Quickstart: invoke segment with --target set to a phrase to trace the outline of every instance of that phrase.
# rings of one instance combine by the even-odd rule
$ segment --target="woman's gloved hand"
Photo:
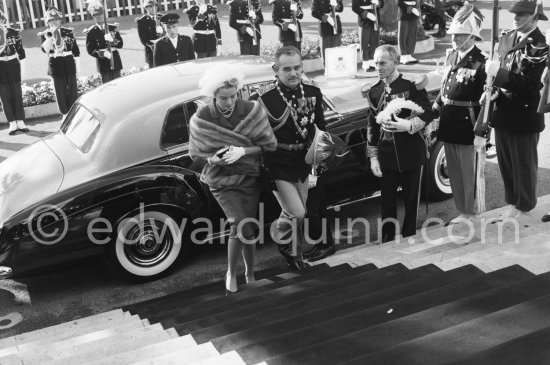
[[[229,150],[224,154],[223,159],[227,164],[232,164],[239,160],[239,159],[245,155],[245,151],[244,147],[240,147],[230,146]]]

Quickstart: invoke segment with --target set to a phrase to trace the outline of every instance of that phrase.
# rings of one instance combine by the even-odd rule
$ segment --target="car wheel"
[[[114,237],[107,250],[107,264],[126,280],[134,282],[142,282],[154,280],[167,275],[183,257],[184,251],[187,246],[181,236],[177,222],[172,216],[160,211],[145,211],[133,216],[127,217],[119,222]]]
[[[426,175],[424,180],[428,185],[422,190],[427,191],[428,199],[438,201],[446,199],[453,195],[447,170],[447,165],[443,143],[437,141],[431,152],[430,158],[427,165]]]

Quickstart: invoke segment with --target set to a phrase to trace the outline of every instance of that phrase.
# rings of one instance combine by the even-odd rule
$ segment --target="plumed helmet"
[[[207,70],[199,81],[199,87],[203,96],[214,97],[217,90],[223,87],[236,86],[238,90],[242,86],[244,79],[244,74],[239,70],[233,66],[227,65],[216,65]]]
[[[466,34],[473,35],[477,41],[481,41],[483,40],[481,36],[481,24],[484,17],[478,9],[472,4],[465,2],[464,4],[455,15],[452,21],[448,31],[449,34]]]
[[[543,13],[543,9],[542,2],[537,0],[516,0],[512,6],[509,11],[512,13],[521,13],[538,14],[540,20],[546,21],[548,20],[547,16]]]
[[[304,159],[306,163],[315,166],[323,164],[328,168],[332,168],[341,162],[341,158],[347,154],[347,145],[337,136],[321,130],[315,126],[315,133],[311,145],[306,154]]]
[[[99,0],[91,0],[90,2],[89,0],[87,11],[93,16],[97,15],[105,13],[104,12],[104,8],[102,2]]]
[[[158,3],[154,0],[146,0],[144,1],[143,2],[142,7],[144,8],[150,6],[157,6],[158,8]]]
[[[44,16],[44,21],[46,24],[51,20],[62,20],[63,18],[63,13],[56,8],[52,6],[50,6],[46,12]]]

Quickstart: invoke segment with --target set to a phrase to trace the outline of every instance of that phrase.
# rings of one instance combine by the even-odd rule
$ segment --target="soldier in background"
[[[231,6],[229,21],[229,25],[237,31],[237,35],[239,42],[241,55],[260,55],[260,41],[261,37],[260,24],[262,24],[264,20],[261,8],[261,4],[259,0],[251,0],[252,8],[254,9],[248,9],[248,0],[230,0],[227,4]],[[254,45],[254,40],[253,35],[255,30],[256,34],[256,45]],[[250,25],[254,23],[254,28]]]
[[[445,0],[434,0],[434,5],[436,13],[438,17],[438,32],[432,35],[434,37],[441,38],[446,36],[446,25],[445,4]]]
[[[52,76],[58,106],[61,114],[66,115],[78,97],[77,91],[77,75],[80,71],[80,51],[77,44],[73,29],[69,28],[61,27],[61,22],[63,18],[63,14],[56,8],[50,7],[44,16],[44,20],[49,28],[39,34],[41,46],[42,50],[49,56],[48,69],[48,75]]]
[[[398,40],[399,48],[401,53],[400,60],[402,64],[410,64],[419,62],[412,55],[414,52],[416,44],[416,39],[418,24],[419,13],[417,0],[398,0],[398,4],[401,14],[398,25]]]
[[[193,41],[194,45],[194,50],[197,54],[197,58],[214,57],[217,55],[217,46],[222,44],[220,24],[217,15],[217,8],[214,6],[205,4],[203,0],[198,0],[197,4],[192,6],[188,9],[186,11],[194,31]]]
[[[328,48],[337,47],[341,46],[341,37],[342,29],[340,17],[335,12],[343,12],[343,5],[342,0],[313,0],[312,7],[312,16],[319,20],[320,20],[319,27],[319,32],[321,39],[321,46],[323,61],[325,60],[325,49]],[[334,18],[332,15],[332,10],[334,10]]]
[[[146,0],[143,5],[146,13],[136,19],[139,39],[145,48],[145,60],[151,69],[153,66],[153,49],[154,45],[153,41],[158,39],[163,36],[164,32],[162,26],[158,25],[157,20],[161,18],[162,14],[156,13],[157,19],[155,19],[154,14],[153,7],[159,7],[155,0]]]
[[[104,84],[121,76],[122,63],[118,49],[123,48],[123,41],[119,31],[118,24],[108,24],[108,33],[104,28],[104,9],[100,1],[89,3],[88,11],[97,23],[84,31],[87,35],[86,42],[87,53],[96,59],[97,68]],[[114,58],[114,67],[111,69],[111,58]],[[108,42],[110,43],[111,51],[108,50]]]
[[[360,41],[363,61],[362,66],[363,69],[370,72],[375,70],[373,59],[375,49],[379,46],[380,38],[380,27],[379,23],[380,15],[380,10],[384,5],[383,0],[352,0],[352,9],[358,16],[358,21],[360,37]]]
[[[154,67],[172,63],[195,59],[195,54],[193,50],[193,45],[190,37],[178,34],[178,21],[180,17],[178,14],[166,14],[161,17],[160,20],[166,31],[166,35],[154,43]]]
[[[0,98],[6,118],[9,123],[8,135],[13,135],[18,130],[22,132],[29,132],[24,122],[25,117],[21,83],[24,73],[25,57],[26,57],[21,38],[20,31],[7,26],[7,17],[0,9]]]
[[[300,0],[295,1],[283,0],[274,0],[273,2],[272,18],[273,22],[279,29],[279,40],[282,44],[282,46],[292,46],[301,51],[302,32],[300,22],[299,20],[303,18],[302,4]],[[294,12],[296,17],[296,23],[293,23],[292,12]]]

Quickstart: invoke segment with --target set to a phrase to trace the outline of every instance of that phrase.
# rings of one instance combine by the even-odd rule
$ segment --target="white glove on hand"
[[[417,16],[418,16],[420,15],[418,10],[417,8],[413,8],[412,11],[413,14]]]
[[[369,12],[368,11],[367,18],[370,20],[374,22],[376,21],[376,17],[373,13]]]
[[[24,59],[19,61],[20,63],[20,72],[21,80],[23,80],[25,78],[26,74],[26,60]]]
[[[297,28],[295,24],[291,23],[289,24],[288,25],[288,29],[294,32],[298,31],[297,30]]]
[[[481,137],[476,135],[473,143],[475,150],[480,150],[486,146],[486,138]]]
[[[112,56],[111,52],[110,52],[106,50],[103,53],[103,57],[110,60]]]
[[[254,36],[254,32],[251,27],[246,27],[246,33],[247,33],[252,37]]]
[[[378,158],[374,157],[372,157],[370,158],[371,170],[375,176],[380,177],[382,177],[382,170],[381,172],[380,164]]]
[[[223,159],[227,164],[232,164],[238,160],[243,156],[245,155],[245,151],[244,147],[239,147],[231,146],[228,151],[224,154]]]
[[[156,33],[159,34],[163,34],[164,31],[162,27],[161,26],[157,26],[156,29]]]
[[[379,1],[377,0],[371,0],[371,4],[375,6],[379,6]]]
[[[490,60],[488,61],[487,61],[485,66],[485,70],[488,76],[495,77],[496,77],[497,74],[499,69],[500,69],[500,64],[498,61],[494,61]]]
[[[334,19],[330,16],[328,16],[327,20],[327,24],[328,23],[332,26],[334,26]]]
[[[337,5],[337,0],[330,0],[330,4],[332,7],[336,7]]]
[[[207,5],[205,4],[203,4],[199,6],[199,13],[203,14],[206,13],[207,9]]]
[[[105,34],[104,37],[105,41],[109,42],[113,42],[114,40],[114,39],[110,33],[109,34]]]
[[[78,57],[74,57],[76,73],[77,77],[80,74],[81,70],[80,58]]]
[[[297,5],[298,4],[294,3],[290,5],[290,9],[291,11],[295,11],[296,12],[298,8],[297,9]]]
[[[316,186],[318,177],[314,175],[310,174],[308,178],[308,189],[315,188]]]
[[[42,43],[42,47],[47,53],[50,50],[53,43],[53,39],[50,37],[51,38],[46,38],[44,42]]]
[[[249,18],[251,18],[255,19],[256,17],[256,12],[252,10],[251,9],[248,13]]]
[[[396,121],[395,122],[391,120],[383,122],[383,128],[388,131],[399,132],[407,132],[411,130],[411,121],[410,121],[406,119],[397,117],[394,114],[394,117]]]

